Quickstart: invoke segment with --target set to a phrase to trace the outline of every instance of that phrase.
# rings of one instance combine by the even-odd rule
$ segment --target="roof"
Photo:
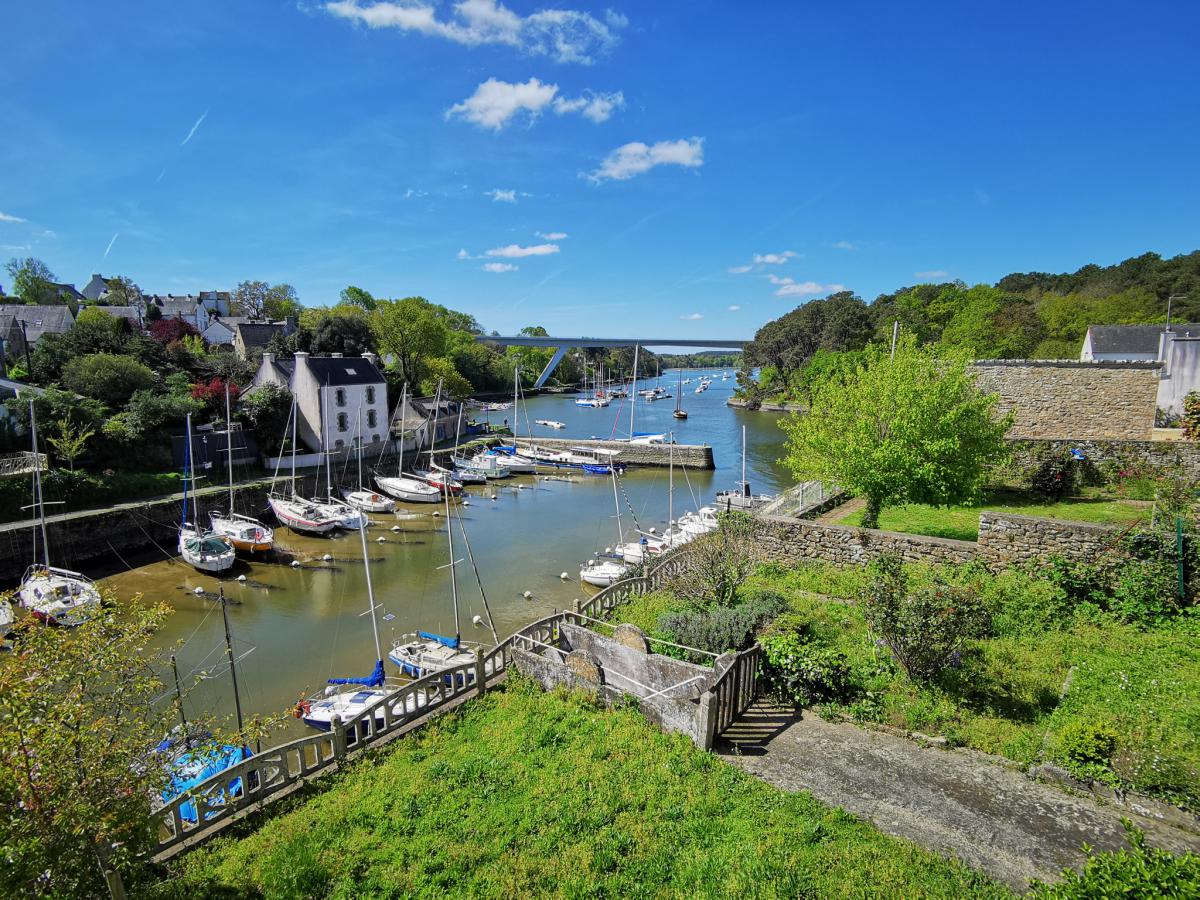
[[[114,317],[126,319],[136,324],[141,322],[143,317],[142,312],[139,308],[131,306],[119,306],[89,305],[87,308],[101,311]]]
[[[35,343],[44,333],[65,333],[74,325],[74,317],[69,307],[62,305],[32,305],[6,304],[0,306],[0,315],[12,315],[17,321],[24,323],[24,333],[29,343]]]
[[[59,296],[69,300],[82,301],[86,299],[83,294],[78,291],[73,284],[63,283],[52,283]]]
[[[1120,353],[1157,354],[1161,335],[1168,328],[1164,323],[1149,325],[1128,325],[1090,326],[1088,330],[1093,353]],[[1170,329],[1181,336],[1191,335],[1200,335],[1200,324],[1173,324]]]
[[[107,280],[97,273],[93,273],[89,282],[81,291],[82,295],[89,300],[96,301],[109,290],[109,285]]]
[[[245,319],[239,319],[234,329],[236,335],[240,336],[243,346],[248,347],[266,347],[274,335],[283,332],[283,326],[278,324],[262,322],[251,322]],[[227,324],[235,320],[229,318],[220,319]],[[288,360],[288,372],[291,372],[292,362]]]
[[[362,357],[308,357],[308,367],[320,384],[328,386],[384,384],[384,378],[374,364]]]

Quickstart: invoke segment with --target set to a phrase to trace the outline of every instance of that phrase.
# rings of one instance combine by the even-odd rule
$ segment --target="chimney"
[[[308,363],[309,353],[305,351],[297,351],[294,355],[295,363],[298,370],[301,367],[308,368]]]
[[[298,330],[298,317],[294,315],[287,315],[284,320],[284,335],[289,336]]]
[[[378,369],[378,358],[376,354],[367,350],[360,355],[374,366]]]
[[[274,360],[274,354],[269,351],[265,351],[262,355],[262,362],[267,365],[273,364]]]

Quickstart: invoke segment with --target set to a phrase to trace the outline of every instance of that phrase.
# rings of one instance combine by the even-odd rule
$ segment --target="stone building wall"
[[[1030,464],[1038,450],[1044,447],[1056,449],[1079,449],[1093,463],[1127,463],[1131,461],[1141,461],[1156,467],[1177,467],[1194,476],[1200,477],[1200,444],[1188,441],[1108,440],[1085,439],[1075,440],[1036,440],[1018,439],[1011,442],[1014,462],[1021,467]]]
[[[999,411],[1015,411],[1015,422],[1009,437],[1044,439],[1149,440],[1152,434],[1161,363],[1154,362],[1081,362],[1069,360],[980,360],[971,365],[979,387],[987,392],[1000,394]]]
[[[1112,548],[1125,529],[1118,527],[986,511],[981,514],[978,540],[972,542],[821,523],[793,518],[768,516],[757,518],[757,539],[764,558],[790,565],[806,561],[821,561],[843,566],[866,564],[885,553],[898,553],[905,561],[935,564],[958,564],[979,561],[991,567],[1002,568],[1036,559],[1058,556],[1074,560],[1087,561]]]

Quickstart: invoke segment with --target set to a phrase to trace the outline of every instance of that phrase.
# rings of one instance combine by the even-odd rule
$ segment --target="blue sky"
[[[1112,263],[1150,249],[1167,256],[1200,248],[1196,37],[1200,8],[1190,3],[613,3],[427,0],[79,2],[44,1],[0,6],[6,58],[0,74],[0,256],[35,255],[80,287],[93,271],[128,275],[150,292],[230,288],[245,278],[291,282],[307,304],[331,304],[348,282],[383,296],[425,295],[505,332],[533,322],[563,334],[749,337],[763,322],[843,284],[864,297],[934,277],[988,282],[1012,270],[1070,271],[1088,262]]]

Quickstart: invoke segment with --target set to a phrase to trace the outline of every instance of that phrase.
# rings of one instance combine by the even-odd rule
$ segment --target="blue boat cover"
[[[220,745],[210,752],[202,748],[195,751],[185,751],[173,759],[170,764],[171,780],[162,793],[163,803],[168,803],[213,776],[252,756],[250,749],[244,746]],[[198,814],[195,803],[189,800],[180,806],[180,813],[184,821],[197,822]],[[233,780],[231,787],[235,797],[242,794],[242,778]],[[219,803],[228,802],[223,790],[214,795],[212,799]]]
[[[377,660],[375,667],[371,675],[365,678],[330,678],[326,683],[335,685],[340,684],[359,684],[371,687],[379,687],[383,685],[385,681],[384,665],[382,660]]]
[[[418,635],[423,638],[429,640],[433,640],[451,649],[457,649],[459,644],[459,637],[447,637],[423,631],[418,631]]]

